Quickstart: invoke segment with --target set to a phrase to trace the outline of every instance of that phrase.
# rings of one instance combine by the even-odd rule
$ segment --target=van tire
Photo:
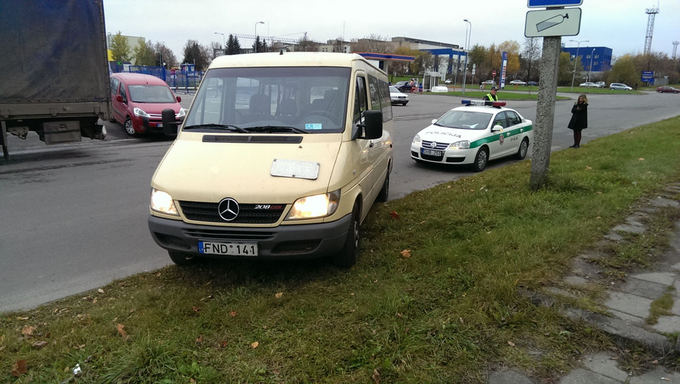
[[[132,122],[130,118],[128,116],[122,126],[122,127],[126,134],[129,136],[133,137],[137,135]]]
[[[388,169],[382,188],[379,193],[376,199],[377,201],[382,202],[386,202],[388,201],[389,189],[390,173]]]
[[[194,264],[196,262],[196,258],[189,253],[176,251],[172,251],[168,250],[169,256],[173,263],[179,266],[185,266]]]
[[[332,262],[335,266],[343,268],[351,268],[356,262],[359,254],[360,238],[360,216],[359,203],[356,201],[351,215],[351,219],[344,245],[340,252],[332,256]]]

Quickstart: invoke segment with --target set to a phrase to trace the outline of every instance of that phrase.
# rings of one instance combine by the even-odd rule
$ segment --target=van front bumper
[[[258,258],[317,258],[330,256],[340,251],[344,245],[351,222],[351,213],[338,220],[328,223],[289,225],[281,225],[277,227],[231,227],[189,224],[182,221],[161,218],[150,215],[148,221],[149,228],[153,238],[159,246],[167,250],[185,252],[199,255],[198,241],[257,243],[258,247]],[[251,256],[200,255],[205,257],[230,258],[247,258]]]

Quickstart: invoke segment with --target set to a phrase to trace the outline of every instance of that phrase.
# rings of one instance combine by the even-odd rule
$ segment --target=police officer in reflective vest
[[[490,93],[486,94],[483,99],[483,100],[488,101],[493,101],[491,102],[498,101],[497,90],[497,89],[495,86],[491,88]]]

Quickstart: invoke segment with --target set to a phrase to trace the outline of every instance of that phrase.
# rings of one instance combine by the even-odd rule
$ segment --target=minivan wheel
[[[168,250],[169,256],[173,263],[179,266],[184,266],[193,264],[196,262],[196,258],[189,253],[184,252],[174,251]]]
[[[136,134],[131,120],[128,116],[123,124],[123,128],[127,135],[131,136],[135,136]]]
[[[483,147],[478,151],[473,164],[473,167],[475,171],[479,172],[483,171],[486,167],[488,160],[489,155],[487,147]]]
[[[344,245],[340,252],[332,256],[332,263],[338,267],[349,268],[356,263],[358,257],[360,242],[360,218],[359,205],[357,201],[354,206],[352,213],[351,222]]]
[[[388,169],[388,173],[386,175],[382,188],[379,193],[376,199],[377,201],[382,202],[387,202],[389,193],[389,186],[390,174]]]
[[[520,160],[524,159],[526,156],[528,151],[529,141],[527,138],[524,138],[521,143],[519,147],[518,151],[516,155],[516,158]]]

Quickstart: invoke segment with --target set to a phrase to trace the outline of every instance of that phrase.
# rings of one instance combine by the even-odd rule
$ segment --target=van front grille
[[[269,224],[276,223],[279,219],[285,208],[285,204],[240,204],[238,216],[234,220],[230,221],[223,220],[218,213],[218,203],[193,202],[187,201],[180,201],[179,203],[182,211],[189,220],[207,222],[245,224]]]

